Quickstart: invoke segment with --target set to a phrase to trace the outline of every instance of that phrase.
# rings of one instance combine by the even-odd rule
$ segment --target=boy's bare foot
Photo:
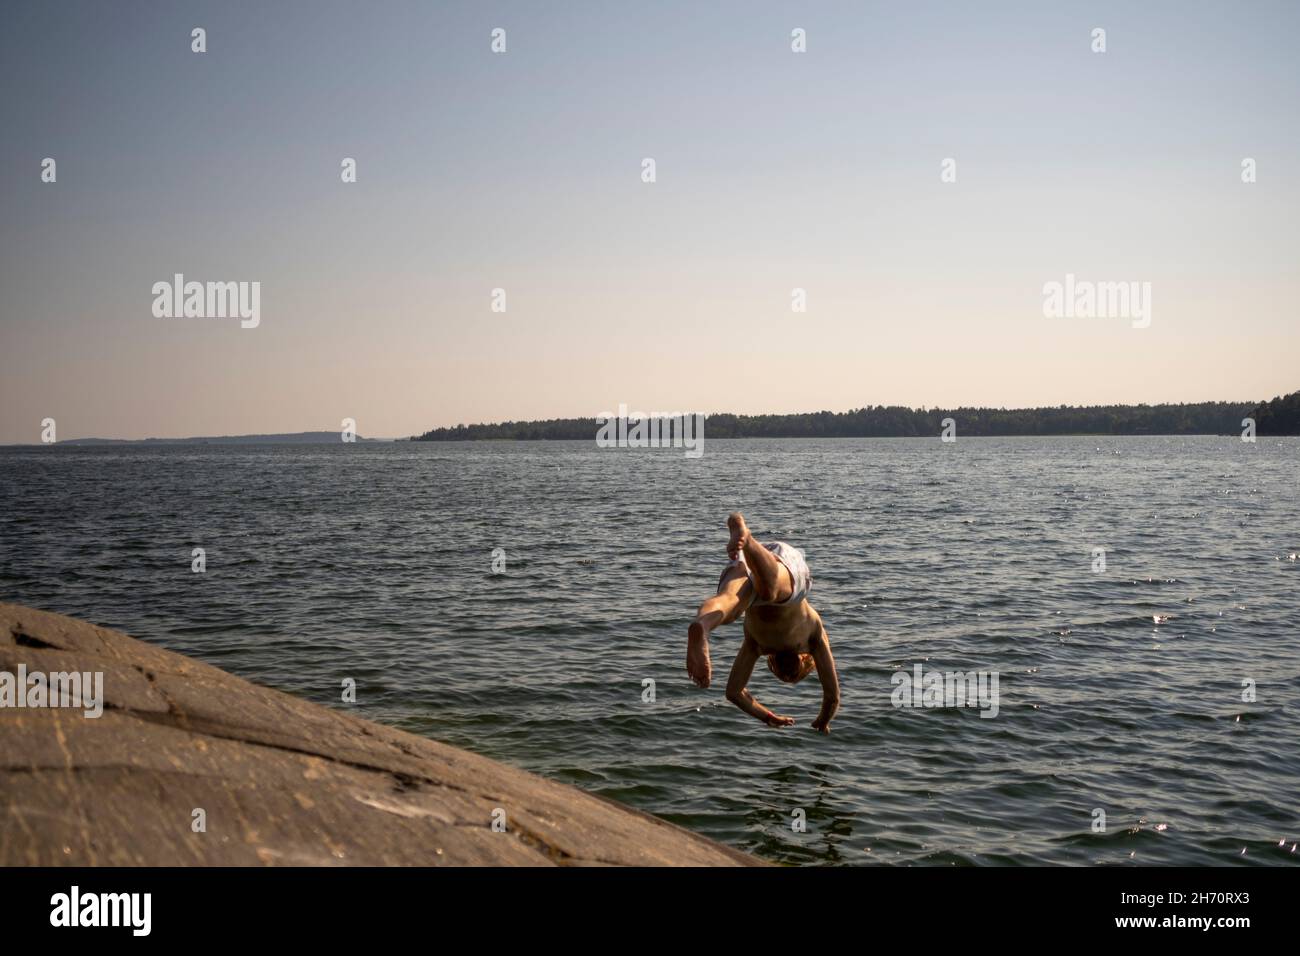
[[[728,525],[730,533],[730,538],[727,549],[729,557],[734,561],[738,558],[749,538],[749,530],[740,512],[733,512],[728,518]]]
[[[700,688],[709,688],[711,679],[711,662],[709,652],[708,631],[698,620],[690,624],[688,630],[688,649],[686,667],[691,678]]]

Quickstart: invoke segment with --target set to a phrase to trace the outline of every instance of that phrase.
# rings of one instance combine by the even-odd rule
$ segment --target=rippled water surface
[[[669,450],[601,450],[588,443],[0,448],[0,597],[106,624],[325,705],[339,706],[341,680],[354,677],[363,715],[483,753],[637,806],[738,847],[789,863],[1060,863],[1215,864],[1300,862],[1300,561],[1300,441],[1202,438],[711,441],[700,460]],[[797,729],[766,729],[724,701],[722,683],[741,636],[733,624],[714,635],[715,686],[698,691],[684,675],[685,626],[725,564],[725,515],[743,509],[757,538],[786,540],[804,549],[815,578],[810,598],[826,620],[844,688],[843,709],[827,739],[807,727],[820,703],[816,678],[789,688],[760,667],[750,687],[771,708],[800,718]],[[931,669],[997,671],[1001,704],[993,720],[959,709],[894,709],[891,675],[918,662]],[[207,573],[190,571],[194,547],[207,549]],[[1106,571],[1094,572],[1093,548],[1106,548]],[[1106,832],[1091,832],[1096,808],[1106,811]],[[505,573],[491,573],[496,548],[505,551]],[[642,701],[645,679],[655,680],[655,702]],[[801,808],[808,832],[791,829]]]

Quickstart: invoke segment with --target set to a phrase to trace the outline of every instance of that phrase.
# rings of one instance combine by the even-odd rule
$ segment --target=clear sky
[[[0,60],[0,442],[38,442],[42,418],[56,418],[59,438],[171,436],[335,429],[349,416],[364,436],[400,436],[459,422],[594,415],[623,403],[639,411],[793,412],[884,404],[952,406],[1264,399],[1300,387],[1300,65],[1300,5],[1293,2],[1012,3],[398,2],[152,3],[7,3]],[[152,285],[180,271],[188,280],[261,282],[261,322],[154,317]],[[1078,279],[1152,283],[1150,328],[1119,318],[1044,318],[1043,283]],[[207,53],[191,52],[192,28],[207,29]],[[341,182],[342,158],[357,159],[357,183]],[[492,28],[506,29],[507,53],[490,51]],[[806,29],[807,53],[791,52],[792,29]],[[490,311],[492,289],[506,289],[507,312]],[[806,289],[807,312],[791,311],[791,289]],[[56,159],[57,182],[41,182],[43,158]],[[941,162],[956,159],[957,182],[941,182]],[[641,182],[644,157],[655,159],[657,182]],[[1240,179],[1245,157],[1257,161],[1257,182]],[[1093,53],[1093,28],[1106,29],[1106,53]]]

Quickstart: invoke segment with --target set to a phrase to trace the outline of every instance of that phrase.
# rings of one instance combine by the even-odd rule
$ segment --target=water
[[[1012,864],[1296,864],[1300,834],[1300,612],[1299,440],[1199,438],[712,441],[697,461],[675,451],[601,450],[588,443],[0,448],[0,597],[112,626],[324,705],[339,706],[342,679],[356,679],[360,713],[610,796],[771,860],[793,863]],[[767,729],[722,700],[725,676],[740,639],[737,625],[714,636],[714,688],[695,690],[684,674],[685,626],[725,563],[726,513],[743,509],[758,540],[780,538],[805,549],[843,683],[843,709],[827,739],[807,727],[820,703],[816,678],[790,688],[759,668],[750,687],[764,704],[800,719],[797,729]],[[999,716],[982,720],[976,710],[893,708],[891,674],[919,662],[929,669],[998,671]],[[206,548],[207,573],[190,571],[194,547]],[[1090,832],[1096,807],[1107,813],[1105,833]],[[1106,548],[1106,573],[1093,572],[1095,547]],[[504,549],[506,573],[491,573],[495,548]],[[643,679],[655,680],[655,702],[642,702]],[[1243,679],[1256,681],[1256,701],[1243,702]],[[807,833],[793,832],[796,809],[806,813]]]

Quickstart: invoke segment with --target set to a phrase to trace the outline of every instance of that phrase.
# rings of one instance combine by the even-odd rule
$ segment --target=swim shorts
[[[774,554],[789,571],[793,584],[793,593],[786,602],[753,601],[753,606],[770,605],[791,605],[806,598],[811,586],[811,575],[803,551],[784,542],[779,541],[762,545]],[[742,551],[736,559],[728,565],[747,565]]]

